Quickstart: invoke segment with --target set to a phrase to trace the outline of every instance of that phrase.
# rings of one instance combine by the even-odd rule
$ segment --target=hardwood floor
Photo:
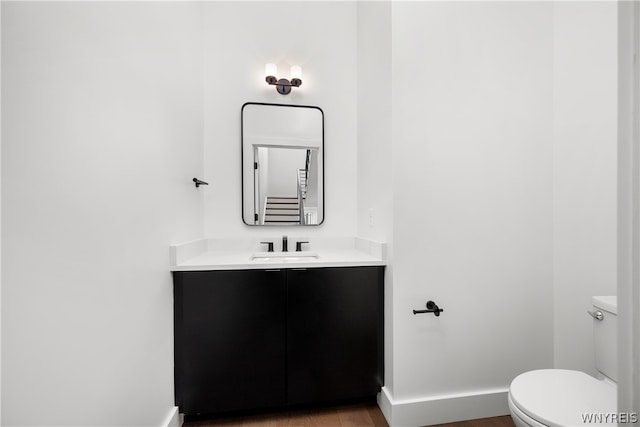
[[[359,404],[309,410],[295,410],[275,413],[217,419],[213,420],[184,422],[184,427],[372,427],[389,427],[378,406],[374,404]],[[440,424],[436,427],[516,427],[509,416],[498,417],[464,421],[455,423]]]
[[[505,416],[471,420],[453,423],[440,424],[437,427],[515,427],[514,423],[509,415]],[[432,427],[436,427],[436,426],[429,426]]]
[[[389,427],[377,404],[358,404],[309,410],[296,410],[267,414],[202,421],[185,422],[183,427],[335,427],[349,427],[362,426]]]

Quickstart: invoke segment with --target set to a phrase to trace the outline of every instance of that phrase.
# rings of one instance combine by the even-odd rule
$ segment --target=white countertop
[[[197,271],[220,270],[255,269],[306,268],[374,266],[382,266],[386,265],[385,257],[386,253],[386,244],[358,238],[346,238],[328,239],[309,239],[310,251],[302,252],[312,252],[318,257],[295,260],[285,260],[275,259],[268,261],[252,260],[253,255],[265,249],[260,247],[259,241],[253,242],[246,239],[239,240],[225,239],[203,239],[171,246],[171,271]],[[294,257],[301,254],[290,250],[288,254]],[[281,254],[276,247],[276,255]]]

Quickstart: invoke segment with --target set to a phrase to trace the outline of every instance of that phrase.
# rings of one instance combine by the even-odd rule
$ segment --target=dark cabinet
[[[176,403],[184,414],[201,414],[257,408],[285,405],[285,370],[286,366],[285,343],[285,271],[248,270],[239,271],[182,272],[174,274],[175,358],[175,375]]]
[[[193,415],[370,397],[375,396],[383,384],[383,281],[384,267],[343,267],[336,268],[186,272],[174,272],[175,371],[176,403],[184,414]]]
[[[380,269],[373,267],[333,268],[298,270],[288,270],[287,275],[287,368],[288,402],[294,404],[374,396],[382,386],[383,356],[383,277]]]

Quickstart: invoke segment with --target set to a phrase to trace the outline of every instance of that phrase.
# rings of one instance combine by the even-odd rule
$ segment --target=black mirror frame
[[[323,224],[325,220],[325,206],[326,202],[325,195],[325,139],[324,116],[324,112],[321,107],[309,105],[299,105],[274,103],[252,102],[246,102],[241,106],[240,134],[241,138],[240,142],[241,160],[240,177],[241,175],[241,216],[243,223],[247,226],[255,227],[257,224],[249,224],[245,221],[244,214],[244,175],[243,171],[244,159],[244,124],[243,113],[246,106],[251,105],[273,106],[282,107],[310,108],[319,110],[321,114],[322,136],[322,177],[322,220],[317,224],[305,224],[301,226],[319,226]],[[302,225],[280,225],[278,226],[268,226],[271,227],[298,227]]]

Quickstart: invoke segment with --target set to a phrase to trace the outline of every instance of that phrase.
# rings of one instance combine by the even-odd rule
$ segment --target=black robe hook
[[[196,188],[197,188],[201,185],[208,185],[208,183],[200,180],[194,177],[193,180],[193,181],[195,184]]]

